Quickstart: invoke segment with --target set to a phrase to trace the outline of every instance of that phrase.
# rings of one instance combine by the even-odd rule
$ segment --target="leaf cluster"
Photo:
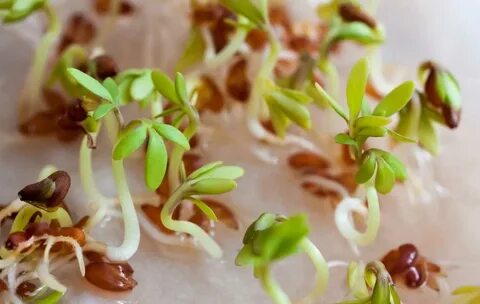
[[[281,259],[294,255],[300,251],[300,243],[309,235],[309,225],[306,215],[301,215],[293,216],[288,218],[269,213],[264,213],[254,222],[248,227],[243,240],[244,245],[236,257],[236,262],[237,266],[252,265],[255,267],[260,267]]]

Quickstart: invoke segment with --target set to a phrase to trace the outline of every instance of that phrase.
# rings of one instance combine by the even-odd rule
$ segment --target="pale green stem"
[[[105,116],[104,120],[107,132],[108,137],[111,144],[113,147],[115,144],[118,136],[119,130],[119,125],[115,116],[116,115],[111,112]]]
[[[323,256],[316,246],[307,238],[302,241],[301,246],[302,250],[307,254],[314,265],[317,271],[316,276],[316,282],[314,288],[310,294],[300,302],[303,304],[307,304],[314,303],[315,300],[325,292],[328,283],[329,277],[329,268],[328,264]]]
[[[180,170],[182,165],[183,157],[185,149],[178,145],[175,145],[171,153],[171,159],[169,160],[168,173],[168,180],[171,191],[173,191],[180,186]],[[195,113],[193,109],[187,108],[187,115],[189,120],[189,124],[183,133],[188,141],[196,134],[198,129],[199,121],[198,113]]]
[[[84,136],[81,144],[79,160],[79,169],[81,184],[86,195],[89,203],[93,204],[95,209],[95,213],[90,218],[86,226],[87,231],[88,230],[96,226],[105,217],[108,206],[107,205],[109,199],[105,197],[97,187],[94,179],[94,175],[92,165],[92,150],[88,146],[88,137]],[[96,134],[92,136],[96,136]]]
[[[53,8],[47,3],[43,8],[48,20],[48,25],[46,33],[43,37],[35,52],[32,66],[29,72],[23,92],[19,100],[18,111],[18,119],[19,123],[22,123],[29,119],[35,110],[35,105],[41,98],[42,81],[48,61],[48,56],[53,47],[53,45],[60,34],[61,26],[57,16]]]
[[[262,106],[265,80],[271,78],[274,69],[277,63],[281,48],[280,44],[273,31],[269,29],[269,38],[270,48],[268,56],[265,62],[262,66],[255,80],[254,85],[248,106],[249,120],[259,120],[262,110]]]
[[[371,181],[366,184],[366,195],[368,203],[367,214],[366,230],[362,233],[357,230],[354,225],[351,218],[351,212],[355,211],[363,213],[366,207],[362,205],[361,201],[357,199],[347,198],[340,203],[335,211],[335,222],[341,234],[347,239],[359,245],[366,246],[372,243],[376,238],[380,225],[380,210],[378,194],[372,181]]]
[[[214,258],[218,259],[222,257],[222,250],[212,237],[197,225],[191,222],[175,220],[172,217],[174,211],[181,203],[184,197],[190,190],[190,183],[185,183],[175,190],[175,191],[169,198],[162,209],[161,214],[161,220],[164,226],[169,229],[177,232],[186,233],[192,236],[196,242],[197,242]]]
[[[116,187],[120,204],[122,211],[124,223],[124,239],[122,243],[119,247],[113,246],[107,246],[106,256],[113,261],[124,261],[130,259],[138,249],[140,240],[140,231],[138,219],[132,198],[129,189],[128,183],[126,179],[123,161],[112,160],[112,168]]]
[[[268,265],[264,266],[255,268],[255,272],[261,282],[262,286],[264,290],[270,297],[275,304],[292,304],[288,296],[274,279],[271,273],[271,271]]]
[[[248,34],[248,29],[241,27],[237,27],[236,31],[230,41],[228,45],[212,58],[207,61],[205,65],[208,70],[213,70],[217,68],[230,60],[239,50],[242,46]],[[240,22],[245,17],[239,17]]]

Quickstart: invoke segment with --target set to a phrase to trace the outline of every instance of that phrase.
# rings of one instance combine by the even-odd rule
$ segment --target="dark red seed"
[[[165,227],[162,222],[160,218],[160,215],[163,205],[159,207],[148,204],[145,204],[141,206],[142,210],[151,222],[162,232],[166,234],[174,234],[174,231],[171,230]],[[178,218],[179,214],[179,208],[177,208],[173,216]]]
[[[19,130],[22,134],[26,135],[35,136],[42,136],[46,135],[51,134],[55,131],[57,127],[56,122],[56,114],[52,112],[39,112],[27,121],[19,126]]]
[[[416,247],[412,244],[406,244],[402,245],[398,248],[399,252],[399,258],[397,266],[396,272],[402,272],[407,268],[413,265],[418,257],[418,251]]]
[[[225,103],[222,94],[220,90],[212,79],[207,76],[203,76],[201,79],[200,84],[197,88],[197,92],[198,96],[196,105],[197,109],[201,112],[205,110],[209,110],[215,113],[220,112],[223,108]]]
[[[268,42],[268,35],[266,31],[259,29],[254,29],[249,32],[249,33],[246,39],[247,44],[249,45],[251,49],[255,51],[259,51],[264,49]]]
[[[11,234],[9,236],[5,244],[6,249],[11,250],[12,250],[16,249],[19,245],[19,244],[28,240],[28,237],[26,233],[22,231],[18,231]]]
[[[109,260],[103,255],[97,252],[89,251],[85,252],[84,251],[84,256],[91,262],[109,262]]]
[[[33,293],[37,288],[38,287],[34,284],[29,282],[23,282],[17,287],[16,291],[17,295],[18,295],[23,298],[25,298],[29,297],[31,293]]]
[[[0,293],[2,293],[4,291],[8,290],[8,287],[4,280],[0,280]]]
[[[66,107],[67,103],[66,99],[65,98],[61,93],[56,90],[55,90],[48,88],[43,88],[43,89],[42,93],[44,102],[46,103],[50,110],[56,113],[60,113],[64,111]]]
[[[183,157],[183,160],[185,168],[187,175],[189,175],[202,166],[204,162],[203,162],[201,157],[199,154],[195,153],[185,153]]]
[[[95,64],[96,70],[96,75],[97,75],[99,79],[103,80],[109,77],[115,77],[118,73],[119,69],[117,64],[111,56],[107,55],[102,55],[98,56],[93,60]]]
[[[127,264],[110,263],[102,262],[92,262],[86,266],[86,272],[85,276],[88,281],[92,284],[102,289],[117,292],[132,290],[138,283],[132,278],[133,270],[131,266]]]
[[[62,205],[64,199],[69,190],[71,182],[70,177],[66,171],[57,171],[41,181],[24,187],[18,194],[19,198],[35,205],[41,208],[57,208]]]
[[[87,118],[88,114],[82,106],[82,101],[78,99],[77,99],[73,101],[73,103],[68,106],[67,113],[68,118],[75,122],[81,122],[85,120]]]
[[[110,0],[95,0],[94,7],[96,12],[100,15],[104,15],[110,13],[111,9],[112,1]],[[135,10],[135,6],[131,3],[128,1],[121,1],[120,4],[119,11],[120,15],[131,15]]]
[[[446,124],[450,129],[454,129],[457,128],[460,122],[461,118],[461,110],[453,110],[451,106],[444,104],[442,107],[442,111],[444,119]]]
[[[413,267],[413,266],[407,269],[405,276],[405,283],[408,287],[413,288],[417,288],[421,286],[425,283],[427,279],[427,275],[425,269],[421,267]]]
[[[79,228],[81,229],[85,228],[85,227],[87,224],[90,218],[90,216],[85,216],[81,218],[74,226],[75,228]]]

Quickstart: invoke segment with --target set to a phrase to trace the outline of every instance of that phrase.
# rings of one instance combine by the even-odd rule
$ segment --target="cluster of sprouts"
[[[47,29],[35,53],[31,69],[18,103],[20,130],[26,135],[49,135],[55,133],[59,139],[71,141],[81,136],[78,159],[80,180],[91,211],[75,224],[65,203],[71,181],[68,173],[48,167],[41,172],[39,181],[22,189],[17,199],[0,211],[0,220],[12,219],[6,243],[0,250],[0,291],[6,291],[5,302],[58,303],[68,289],[51,272],[76,258],[82,276],[97,287],[114,292],[132,290],[137,284],[128,261],[139,249],[142,227],[152,238],[165,244],[198,247],[216,259],[222,258],[222,248],[215,242],[211,224],[221,220],[230,228],[239,229],[235,213],[223,202],[214,201],[211,197],[233,191],[244,172],[242,168],[217,162],[199,164],[202,158],[191,151],[197,144],[203,111],[222,112],[229,100],[240,103],[245,111],[245,123],[253,138],[274,145],[292,144],[302,149],[290,158],[290,165],[309,176],[303,187],[318,196],[334,198],[335,223],[341,235],[354,246],[369,246],[376,240],[381,221],[380,198],[408,178],[407,167],[389,149],[373,147],[383,137],[398,143],[417,143],[432,154],[439,152],[435,123],[453,129],[459,125],[462,105],[459,86],[451,72],[431,61],[421,64],[419,70],[420,86],[409,80],[388,91],[377,81],[383,77],[369,67],[385,37],[384,28],[357,1],[334,0],[318,7],[319,24],[300,27],[290,20],[283,4],[266,0],[247,0],[191,1],[192,25],[189,38],[176,66],[177,73],[173,77],[153,67],[121,70],[113,58],[103,51],[103,44],[119,16],[133,14],[136,9],[126,1],[94,1],[96,13],[107,16],[99,33],[86,15],[74,15],[64,30],[48,0],[0,0],[0,16],[4,23],[19,22],[40,11],[47,16]],[[296,303],[315,303],[328,287],[330,267],[315,244],[308,238],[310,231],[307,215],[284,216],[265,212],[248,227],[235,262],[238,266],[252,265],[254,274],[275,304],[293,303],[272,276],[272,264],[302,252],[310,258],[317,272],[312,292]],[[338,303],[401,304],[395,285],[417,288],[426,285],[435,290],[440,290],[438,281],[445,275],[440,267],[419,255],[415,245],[406,244],[390,252],[380,261],[349,263],[346,281],[353,300],[342,300]],[[342,176],[325,172],[336,163],[323,147],[291,132],[293,127],[307,135],[313,133],[312,105],[324,111],[332,109],[345,124],[345,129],[333,137],[328,134],[321,135],[340,146],[347,169]],[[347,80],[346,93],[347,108],[342,107],[338,72],[333,58],[345,42],[353,42],[369,49],[368,55],[353,66]],[[92,157],[98,144],[111,148],[111,168],[116,189],[115,197],[105,197],[96,183]],[[111,213],[123,220],[123,241],[118,246],[92,238],[91,233]],[[136,155],[142,158],[145,186],[153,194],[146,197],[132,192],[124,162]],[[454,292],[458,303],[477,303],[480,296],[478,287],[461,287]],[[134,103],[146,111],[131,120],[127,119],[127,106]],[[59,39],[58,51],[49,67],[50,51]],[[358,229],[353,217],[364,222],[365,230]],[[108,134],[108,142],[101,142],[101,132]]]

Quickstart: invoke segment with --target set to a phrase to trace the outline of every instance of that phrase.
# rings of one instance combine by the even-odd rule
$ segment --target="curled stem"
[[[218,259],[222,257],[222,250],[216,242],[204,230],[194,223],[186,221],[174,220],[172,217],[174,211],[182,201],[185,196],[190,190],[190,183],[187,182],[176,189],[166,202],[161,212],[161,220],[165,227],[171,230],[189,234],[214,258]]]
[[[306,253],[314,265],[317,272],[314,288],[309,295],[302,299],[293,303],[310,304],[314,303],[317,298],[325,292],[329,278],[329,266],[321,253],[318,249],[308,238],[304,238],[299,247]],[[257,266],[255,269],[256,276],[260,279],[263,288],[268,294],[275,304],[290,304],[291,302],[288,296],[273,278],[269,266],[265,265],[266,266]]]
[[[370,182],[366,184],[366,195],[368,203],[368,208],[366,208],[361,200],[353,198],[345,198],[337,207],[335,211],[335,222],[341,234],[347,239],[361,246],[366,246],[372,243],[376,239],[380,224],[380,209],[378,195],[374,185]],[[358,212],[363,215],[367,215],[366,229],[364,232],[360,232],[356,229],[351,216],[351,212]]]
[[[138,248],[140,240],[140,231],[138,219],[132,198],[129,189],[125,174],[125,171],[123,161],[112,160],[112,165],[113,173],[116,186],[122,211],[124,223],[124,239],[122,243],[119,247],[113,246],[107,246],[106,256],[110,259],[116,261],[126,261],[134,255]]]
[[[22,123],[29,119],[35,104],[41,97],[42,77],[44,76],[48,61],[49,50],[51,50],[54,43],[60,34],[61,26],[58,18],[52,6],[47,3],[43,6],[43,10],[48,20],[47,30],[35,52],[33,62],[23,91],[19,100],[18,111],[18,119],[19,123]]]

